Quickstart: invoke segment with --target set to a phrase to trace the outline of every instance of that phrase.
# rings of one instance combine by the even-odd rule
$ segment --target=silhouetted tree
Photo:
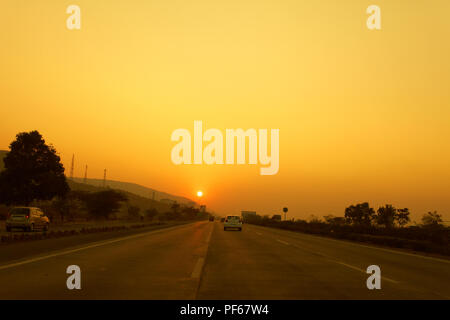
[[[70,190],[64,174],[64,168],[53,146],[46,144],[44,139],[38,131],[18,133],[16,139],[10,145],[10,150],[4,159],[5,170],[0,173],[0,202],[9,205],[28,205],[34,200],[50,200],[57,196],[63,197]]]
[[[359,204],[355,205],[351,205],[351,206],[345,209],[345,218],[350,222],[353,224],[357,225],[361,225],[370,226],[372,221],[374,217],[375,212],[373,208],[370,208],[369,204],[366,202]]]
[[[190,207],[183,207],[182,210],[182,214],[184,219],[188,220],[192,220],[198,218],[200,211],[198,208],[194,208],[193,206],[188,206]]]
[[[397,211],[396,220],[400,227],[402,227],[405,225],[409,222],[410,222],[410,216],[409,218],[410,213],[408,208],[404,208],[402,209],[397,209]]]
[[[70,216],[72,205],[67,198],[67,197],[64,198],[58,197],[52,204],[53,207],[59,214],[61,221],[64,222],[68,216]]]
[[[6,220],[8,215],[9,209],[6,205],[0,205],[0,220]]]
[[[280,221],[281,221],[281,215],[279,214],[274,214],[271,219],[273,220]]]
[[[181,216],[181,214],[177,211],[168,211],[167,213],[166,211],[165,218],[168,220],[180,220]]]
[[[61,221],[63,222],[67,220],[73,220],[77,214],[79,214],[81,208],[81,204],[78,195],[84,192],[72,190],[63,197],[56,197],[50,204],[50,209],[60,216]]]
[[[308,222],[311,223],[319,223],[321,222],[320,218],[316,216],[313,214],[312,213],[309,217]]]
[[[146,218],[150,220],[152,220],[158,213],[158,211],[154,208],[150,208],[152,209],[147,209],[145,212]]]
[[[132,205],[129,205],[127,209],[128,209],[128,216],[133,219],[136,219],[140,217],[140,208],[136,206]]]
[[[122,193],[114,190],[106,190],[102,191],[93,193],[79,193],[81,199],[84,203],[89,214],[91,216],[95,218],[101,218],[108,219],[109,215],[118,211],[121,206],[121,202],[124,202],[128,200],[126,196]]]
[[[180,205],[179,204],[175,202],[176,203],[173,203],[171,207],[172,211],[174,214],[178,214],[180,207]]]
[[[387,228],[391,228],[394,227],[395,217],[396,219],[397,212],[396,208],[391,205],[388,204],[383,207],[380,207],[377,211],[377,213],[376,220],[379,225],[383,225]]]
[[[171,211],[167,212],[166,213],[166,218],[169,220],[179,220],[181,217],[180,208],[181,208],[179,204],[175,202],[176,203],[173,203],[171,207]]]
[[[258,224],[261,222],[262,218],[260,215],[256,214],[254,215],[247,215],[245,219],[245,223],[249,223]]]
[[[422,217],[422,222],[424,226],[435,226],[442,225],[443,219],[442,220],[442,215],[437,213],[436,211],[432,212],[429,212]]]
[[[332,215],[323,216],[326,223],[333,225],[345,225],[346,223],[346,219],[343,217],[336,217]]]

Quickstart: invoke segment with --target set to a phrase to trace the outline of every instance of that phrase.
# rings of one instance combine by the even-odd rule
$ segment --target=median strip
[[[191,278],[198,279],[200,278],[202,273],[205,262],[206,255],[208,251],[208,249],[214,226],[212,226],[206,238],[205,245],[202,256],[198,258],[197,262],[191,275]]]
[[[191,278],[195,278],[196,279],[200,278],[200,277],[203,267],[205,260],[205,258],[204,257],[200,257],[197,261],[197,262],[191,275]]]

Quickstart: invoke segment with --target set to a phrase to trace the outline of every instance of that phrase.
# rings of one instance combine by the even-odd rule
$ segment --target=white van
[[[237,229],[240,231],[242,231],[242,221],[240,217],[238,216],[233,216],[229,215],[231,216],[227,216],[224,222],[224,228],[225,232],[227,229]]]

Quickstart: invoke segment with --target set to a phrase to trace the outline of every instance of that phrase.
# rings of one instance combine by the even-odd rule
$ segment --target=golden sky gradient
[[[197,190],[204,190],[202,202],[219,213],[237,213],[241,210],[254,210],[272,215],[287,206],[291,217],[304,218],[328,214],[343,215],[345,206],[366,200],[376,207],[387,203],[410,208],[416,222],[427,211],[436,210],[450,219],[450,0],[303,1],[295,0],[153,0],[39,1],[3,0],[0,12],[0,149],[7,149],[17,132],[37,129],[57,148],[68,172],[73,152],[76,159],[75,176],[83,176],[84,165],[89,164],[89,178],[101,178],[106,167],[109,179],[133,182],[195,199]],[[170,141],[172,131],[179,128],[193,129],[193,120],[202,120],[205,128],[280,129],[280,167],[277,176],[260,176],[259,165],[174,165],[170,159],[170,152],[175,143]],[[371,3],[381,7],[382,30],[372,31],[366,28],[366,9]],[[81,30],[68,30],[66,9],[72,3],[81,7]]]

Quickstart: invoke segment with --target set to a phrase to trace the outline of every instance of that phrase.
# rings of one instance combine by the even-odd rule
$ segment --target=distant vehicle
[[[225,231],[231,228],[233,229],[237,229],[240,231],[242,231],[242,221],[240,217],[238,216],[227,216],[224,222],[224,231]]]
[[[209,221],[214,221],[214,216],[210,216],[209,219]]]
[[[220,221],[222,224],[225,220],[225,218],[221,218]]]
[[[33,207],[15,207],[10,210],[6,223],[6,231],[10,233],[13,228],[17,228],[32,232],[38,229],[48,231],[50,222],[48,218],[41,209]]]

